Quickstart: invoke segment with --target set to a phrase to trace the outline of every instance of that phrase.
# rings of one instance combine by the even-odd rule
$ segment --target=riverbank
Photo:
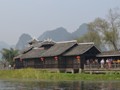
[[[48,71],[44,70],[32,69],[28,68],[30,69],[26,69],[10,70],[0,70],[0,79],[21,79],[19,80],[23,79],[24,81],[24,79],[39,80],[53,80],[57,81],[70,80],[120,80],[120,72],[116,73],[112,72],[114,73],[102,74],[86,74],[82,73],[82,74],[77,73],[79,74],[65,73],[52,73]]]

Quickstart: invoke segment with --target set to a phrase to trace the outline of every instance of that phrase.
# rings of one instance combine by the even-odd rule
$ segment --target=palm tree
[[[2,56],[2,59],[6,61],[11,65],[15,64],[14,63],[13,58],[18,55],[18,53],[19,51],[15,49],[11,48],[9,49],[3,48],[1,52]]]

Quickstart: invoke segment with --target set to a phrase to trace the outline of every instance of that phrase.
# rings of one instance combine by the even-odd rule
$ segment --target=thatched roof
[[[22,59],[31,58],[37,58],[41,57],[41,56],[46,50],[38,48],[39,49],[35,48],[37,49],[32,49],[32,50],[22,55],[21,56]]]
[[[28,42],[30,45],[41,42],[36,39],[34,37],[32,40]]]
[[[54,45],[55,43],[55,41],[51,40],[45,40],[40,44],[45,45]]]
[[[45,57],[57,56],[62,54],[72,47],[78,43],[75,42],[60,42],[62,43],[57,43],[49,49],[44,53],[40,56]]]
[[[83,43],[79,44],[75,47],[71,49],[71,50],[65,53],[64,56],[71,56],[76,55],[80,55],[86,52],[94,46],[94,44],[88,43]]]
[[[14,60],[17,59],[21,58],[22,54],[19,55],[13,58]]]
[[[109,57],[116,56],[120,56],[120,51],[105,51],[107,52],[103,52],[97,55],[97,57]]]
[[[35,39],[33,40],[30,42],[29,41],[30,46],[37,47],[38,47],[38,48],[42,46],[51,45],[51,46],[55,44],[56,43],[52,40],[48,40],[50,39],[42,41],[38,41]]]
[[[44,42],[37,46],[40,46],[38,47],[32,47],[26,50],[26,52],[21,54],[21,55],[16,58],[20,58],[24,59],[31,58],[36,58],[45,57],[60,56],[58,55],[68,56],[79,55],[83,54],[89,50],[93,47],[95,47],[97,49],[94,45],[93,43],[83,43],[79,44],[75,41],[60,42],[55,43],[53,42],[46,42],[48,41]],[[46,45],[53,45],[49,48],[47,49],[43,46]]]
[[[26,53],[33,49],[33,46],[28,46],[30,47],[27,47],[21,51],[22,54]]]

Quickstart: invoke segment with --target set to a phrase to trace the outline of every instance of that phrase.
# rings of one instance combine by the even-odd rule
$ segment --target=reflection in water
[[[120,90],[120,81],[96,81],[98,82],[94,81],[65,81],[61,82],[49,81],[51,82],[47,81],[8,81],[0,80],[0,90]]]

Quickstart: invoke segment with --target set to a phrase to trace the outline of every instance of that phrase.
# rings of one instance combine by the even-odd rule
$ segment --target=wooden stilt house
[[[84,64],[85,64],[87,59],[94,58],[96,58],[96,55],[100,53],[100,51],[95,47],[93,43],[83,43],[79,44],[75,41],[70,41],[58,42],[54,42],[50,40],[48,41],[43,41],[38,43],[38,40],[36,45],[34,42],[34,44],[30,43],[30,47],[25,50],[24,51],[22,54],[16,57],[15,58],[15,67],[18,68],[24,68],[29,67],[45,69],[56,69],[60,71],[73,70],[85,69],[84,68]]]

